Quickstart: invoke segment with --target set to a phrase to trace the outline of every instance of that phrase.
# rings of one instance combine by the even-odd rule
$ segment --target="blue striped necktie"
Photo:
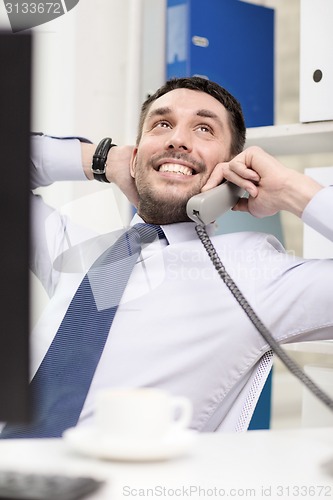
[[[65,429],[76,425],[82,409],[120,301],[129,278],[143,246],[159,238],[165,238],[162,229],[158,226],[140,223],[132,227],[117,240],[113,246],[105,251],[97,260],[84,277],[44,358],[31,383],[34,419],[31,425],[6,425],[0,438],[27,438],[60,437]]]

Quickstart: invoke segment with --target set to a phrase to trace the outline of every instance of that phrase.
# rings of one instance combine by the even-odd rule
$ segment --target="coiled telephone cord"
[[[308,377],[292,358],[290,358],[268,330],[254,311],[244,296],[226,270],[215,248],[208,235],[204,226],[197,224],[195,228],[199,238],[207,252],[213,264],[219,275],[255,327],[278,357],[290,371],[296,377],[319,399],[328,407],[333,411],[333,400],[316,384]]]

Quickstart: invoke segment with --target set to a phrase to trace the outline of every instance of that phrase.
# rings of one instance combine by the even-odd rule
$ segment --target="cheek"
[[[206,173],[208,177],[209,177],[214,170],[216,166],[220,163],[227,161],[226,159],[226,155],[220,153],[222,152],[218,151],[213,155],[206,154]]]
[[[219,161],[208,161],[210,162],[206,162],[206,168],[204,172],[202,177],[203,177],[205,181],[209,178],[211,174],[214,170],[218,162]]]

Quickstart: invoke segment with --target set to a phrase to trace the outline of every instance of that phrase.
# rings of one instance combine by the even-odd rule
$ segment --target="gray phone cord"
[[[289,357],[262,322],[256,314],[240,290],[227,272],[218,254],[205,229],[202,225],[198,224],[195,228],[199,238],[207,252],[213,264],[219,275],[255,327],[269,345],[273,351],[293,374],[317,397],[327,406],[333,411],[333,400],[305,374],[299,366]]]

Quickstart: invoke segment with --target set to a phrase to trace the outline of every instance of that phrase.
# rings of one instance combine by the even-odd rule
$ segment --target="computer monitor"
[[[1,240],[0,251],[0,422],[28,422],[30,413],[29,400],[29,275],[28,267],[29,255],[29,175],[30,141],[31,53],[31,34],[16,34],[0,31],[0,66],[1,70],[0,85],[0,219]]]

